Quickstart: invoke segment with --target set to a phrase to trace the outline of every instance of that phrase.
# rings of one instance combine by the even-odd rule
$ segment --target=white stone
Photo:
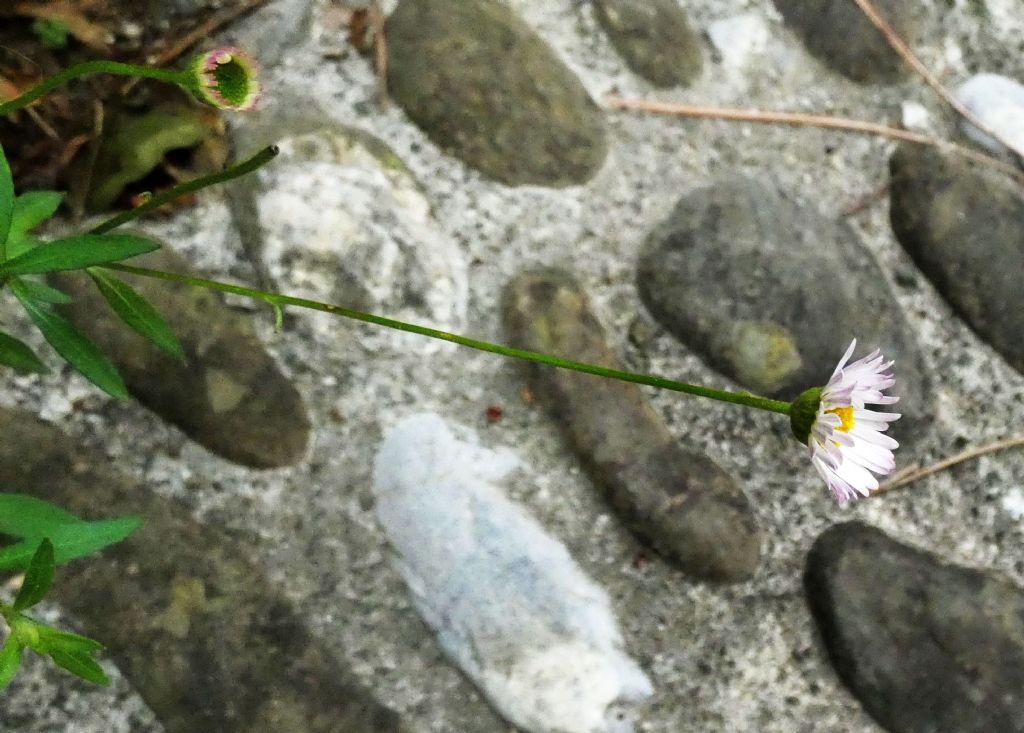
[[[1002,508],[1015,520],[1020,521],[1024,516],[1024,491],[1018,487],[1014,487],[1008,491],[1001,501]]]
[[[1012,79],[996,74],[982,73],[974,76],[956,89],[955,95],[977,118],[1000,137],[1018,156],[1024,156],[1024,86]],[[973,140],[996,153],[1006,153],[1006,147],[968,122],[962,121],[963,132]]]
[[[281,140],[279,159],[258,173],[263,186],[257,201],[264,242],[263,257],[272,276],[292,293],[343,305],[352,303],[351,283],[356,283],[370,296],[371,308],[379,314],[454,331],[464,326],[468,297],[468,278],[465,257],[455,242],[438,231],[426,199],[409,173],[384,163],[355,135],[326,128]],[[421,351],[435,351],[443,344],[417,338],[412,344]],[[328,319],[329,329],[338,327]]]
[[[759,14],[751,12],[726,18],[712,22],[708,27],[708,36],[721,56],[723,65],[733,70],[740,70],[750,64],[755,56],[761,56],[765,53],[770,37],[770,32],[763,17]]]
[[[476,435],[467,429],[451,428],[436,414],[419,414],[407,418],[388,433],[376,456],[374,471],[377,516],[398,556],[397,564],[425,621],[435,631],[443,648],[507,720],[529,733],[632,733],[635,705],[653,693],[650,681],[622,648],[623,642],[606,593],[581,571],[562,543],[552,537],[522,508],[508,499],[496,484],[521,463],[508,449],[491,450],[478,444]]]
[[[927,109],[922,104],[912,101],[903,101],[901,104],[901,119],[903,127],[908,130],[923,132],[933,132],[930,114]]]

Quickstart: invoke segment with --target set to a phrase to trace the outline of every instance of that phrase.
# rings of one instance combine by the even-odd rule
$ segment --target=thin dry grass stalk
[[[882,483],[872,496],[884,493],[899,488],[950,468],[961,463],[992,453],[1017,447],[1024,447],[1024,435],[998,441],[968,450],[924,467],[916,466],[910,466],[894,475],[888,480]]]
[[[612,96],[605,98],[605,104],[614,109],[633,109],[659,114],[683,117],[811,127],[815,127],[891,138],[917,144],[933,146],[947,152],[951,152],[996,169],[1024,183],[1024,172],[1012,165],[974,149],[942,139],[911,131],[862,120],[801,113],[701,106],[643,100],[626,99]]]

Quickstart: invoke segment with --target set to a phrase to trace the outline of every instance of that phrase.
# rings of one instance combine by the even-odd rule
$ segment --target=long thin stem
[[[276,308],[287,305],[295,306],[453,343],[481,351],[527,361],[698,396],[782,414],[789,414],[790,403],[756,396],[751,394],[725,391],[680,382],[660,377],[624,371],[587,363],[564,359],[555,356],[488,342],[322,302],[286,295],[266,292],[252,288],[197,277],[121,264],[113,264],[105,267],[124,273],[175,282],[243,296],[262,301]]]
[[[187,77],[184,72],[168,70],[104,60],[94,60],[73,65],[44,80],[14,99],[0,104],[0,117],[25,107],[54,89],[73,79],[97,73],[150,78],[178,85],[187,85]]]
[[[213,185],[228,181],[254,171],[274,158],[280,152],[276,146],[272,145],[262,149],[248,159],[225,170],[185,182],[157,195],[151,197],[144,203],[132,209],[120,213],[91,229],[89,233],[102,234],[139,217],[146,213],[185,195]]]
[[[973,149],[945,140],[902,129],[862,120],[791,112],[701,106],[620,98],[612,96],[605,98],[605,104],[614,109],[631,109],[672,116],[758,123],[763,124],[783,124],[795,126],[815,127],[887,137],[917,144],[926,145],[953,152],[975,161],[1000,170],[1024,183],[1024,173],[1016,167]]]

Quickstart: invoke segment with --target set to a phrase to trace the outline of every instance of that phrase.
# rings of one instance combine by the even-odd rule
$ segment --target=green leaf
[[[73,653],[90,653],[102,650],[104,648],[102,644],[92,639],[72,633],[60,631],[50,627],[39,625],[37,629],[39,640],[36,649],[42,653],[58,652]]]
[[[21,587],[13,603],[13,610],[20,612],[33,606],[41,601],[49,591],[53,581],[55,569],[54,550],[53,545],[49,539],[43,539],[31,560],[27,570]]]
[[[85,653],[54,652],[49,655],[57,665],[77,676],[92,683],[105,686],[110,684],[110,681],[96,660],[92,657]]]
[[[19,278],[20,283],[24,291],[32,300],[43,303],[54,304],[67,304],[72,302],[72,298],[61,291],[37,280]]]
[[[169,326],[156,309],[125,282],[99,269],[90,268],[88,272],[93,279],[100,292],[114,311],[127,325],[162,349],[179,359],[185,362],[185,353],[179,341]]]
[[[14,241],[20,239],[35,227],[53,216],[65,196],[61,192],[41,191],[31,191],[18,196],[14,201],[9,236],[9,240]]]
[[[154,251],[160,247],[158,243],[142,237],[131,235],[103,235],[84,234],[42,243],[10,260],[0,264],[0,276],[46,273],[56,271],[81,269],[90,266],[114,262]]]
[[[7,244],[7,255],[10,260],[42,244],[42,240],[28,234],[26,234],[19,238],[11,238]]]
[[[128,516],[114,519],[58,525],[47,532],[47,538],[53,543],[55,564],[60,565],[72,560],[95,552],[123,540],[139,527],[142,522],[141,518]],[[0,570],[25,570],[42,540],[40,536],[26,538],[21,542],[0,549]]]
[[[66,320],[53,312],[47,304],[39,302],[31,298],[19,281],[15,280],[11,282],[12,290],[48,343],[73,367],[97,386],[112,396],[121,399],[128,399],[128,393],[123,381],[113,365],[91,341],[81,334]]]
[[[69,524],[84,523],[81,519],[53,504],[29,495],[19,494],[0,494],[0,534],[21,538],[28,537],[41,538],[49,534],[62,525]]]
[[[45,365],[26,344],[7,334],[0,332],[0,363],[22,372],[41,373],[48,373],[49,369]]]
[[[11,171],[2,146],[0,144],[0,252],[7,241],[11,224],[14,201],[14,189]]]
[[[12,681],[20,665],[23,653],[20,643],[12,634],[8,638],[4,646],[0,651],[0,692]]]

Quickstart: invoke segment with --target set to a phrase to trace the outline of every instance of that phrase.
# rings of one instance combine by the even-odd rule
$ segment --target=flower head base
[[[860,495],[866,496],[879,487],[874,474],[885,476],[895,469],[893,451],[899,444],[884,433],[892,422],[901,416],[896,413],[885,413],[867,409],[867,405],[886,405],[896,403],[899,398],[882,393],[896,383],[889,370],[893,362],[887,361],[878,351],[847,365],[856,345],[854,339],[825,387],[808,389],[794,401],[790,413],[793,431],[797,438],[809,446],[812,464],[826,482],[833,496],[841,505]]]
[[[188,69],[190,90],[202,101],[217,108],[238,111],[247,111],[254,108],[260,97],[261,89],[258,79],[258,66],[247,54],[235,48],[229,47],[221,47],[194,57]]]

